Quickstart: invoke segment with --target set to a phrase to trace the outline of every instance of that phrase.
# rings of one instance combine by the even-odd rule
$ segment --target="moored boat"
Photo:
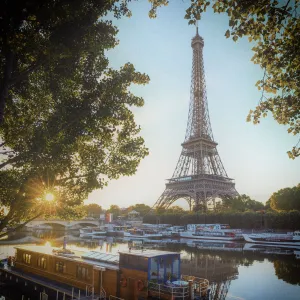
[[[124,232],[124,237],[142,238],[161,238],[163,235],[157,231],[153,230],[139,229],[134,228],[134,229],[129,230],[126,232]]]
[[[99,227],[87,227],[79,229],[80,235],[80,236],[84,237],[96,235],[100,235],[105,236],[107,232],[105,227],[103,226]]]
[[[300,231],[294,231],[296,232],[291,232],[284,234],[265,233],[261,233],[243,234],[243,236],[246,242],[253,243],[267,244],[286,245],[295,246],[299,247],[300,245]]]
[[[188,224],[187,226],[187,230],[182,232],[179,232],[180,237],[183,238],[195,239],[212,240],[223,240],[232,241],[243,240],[243,238],[242,233],[240,229],[230,229],[230,226],[227,224]]]
[[[117,254],[103,253],[95,251],[84,252],[80,251],[71,251],[43,246],[16,247],[16,258],[10,260],[10,266],[0,266],[0,278],[2,282],[7,283],[12,282],[21,289],[32,284],[32,290],[39,291],[45,296],[50,295],[49,299],[61,298],[66,299],[79,299],[85,297],[84,299],[107,299],[111,296],[127,300],[148,299],[152,297],[169,300],[174,299],[209,299],[208,280],[194,277],[181,275],[180,266],[180,253],[154,250],[138,251],[124,251]]]

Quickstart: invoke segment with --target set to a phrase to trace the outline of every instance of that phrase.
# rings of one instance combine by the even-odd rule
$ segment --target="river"
[[[287,249],[270,247],[260,247],[254,244],[205,242],[196,244],[190,240],[165,240],[147,244],[135,243],[131,246],[141,249],[154,248],[181,252],[181,273],[209,279],[211,286],[211,298],[215,300],[236,299],[240,300],[275,299],[300,299],[300,257],[300,250]],[[128,250],[128,242],[120,238],[88,239],[79,237],[77,232],[51,231],[40,231],[33,233],[17,233],[11,237],[0,240],[0,258],[14,254],[14,246],[22,244],[26,245],[51,243],[52,246],[62,247],[64,235],[67,237],[67,247],[71,249],[88,250],[97,250],[103,252],[116,253],[123,250]],[[22,300],[17,296],[13,296],[13,300]]]

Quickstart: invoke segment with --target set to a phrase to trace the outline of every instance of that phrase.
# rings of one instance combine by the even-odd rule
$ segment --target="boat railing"
[[[209,281],[206,279],[188,275],[181,275],[181,280],[189,282],[190,281],[192,281],[193,286],[193,290],[194,296],[200,296],[200,298],[203,297],[207,296],[207,294],[209,286]]]
[[[155,296],[159,298],[163,297],[165,295],[172,295],[171,299],[188,299],[189,297],[189,287],[187,286],[173,286],[171,283],[170,285],[166,284],[160,284],[155,282],[149,281],[148,284],[148,291]]]
[[[100,299],[106,299],[106,292],[103,287],[101,287],[100,294]],[[111,299],[110,297],[109,299]]]

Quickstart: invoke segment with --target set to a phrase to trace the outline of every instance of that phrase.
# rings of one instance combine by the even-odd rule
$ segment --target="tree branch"
[[[0,165],[0,169],[1,169],[6,166],[12,163],[17,161],[18,157],[17,155],[16,157],[12,158],[1,164]]]
[[[37,218],[41,216],[42,215],[44,214],[42,213],[44,212],[40,213],[33,217],[21,224],[20,224],[14,228],[6,232],[0,234],[0,238],[10,233],[17,231],[17,230],[22,228],[27,224]]]
[[[16,151],[11,150],[9,151],[0,152],[1,155],[6,155],[13,152],[13,153]]]

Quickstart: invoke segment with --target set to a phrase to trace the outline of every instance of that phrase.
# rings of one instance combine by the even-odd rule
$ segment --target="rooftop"
[[[157,250],[150,250],[146,249],[148,250],[131,250],[119,252],[121,254],[126,254],[136,256],[148,257],[148,258],[160,256],[173,255],[178,255],[181,253],[177,252],[172,252]]]
[[[118,264],[119,258],[119,254],[111,254],[92,251],[89,252],[76,250],[69,250],[74,254],[68,255],[70,254],[58,254],[54,252],[58,250],[62,250],[62,248],[58,248],[49,246],[42,246],[35,245],[31,246],[18,246],[14,248],[16,249],[25,250],[33,252],[52,256],[56,257],[88,264],[97,267],[102,267],[115,270],[119,269]],[[94,253],[97,255],[92,255]]]
[[[85,251],[71,250],[73,254],[58,254],[54,252],[58,250],[62,250],[62,248],[58,248],[49,246],[44,246],[33,245],[29,246],[18,246],[14,248],[24,250],[63,258],[68,260],[72,260],[94,265],[100,267],[104,267],[112,269],[118,269],[119,258],[119,254],[124,254],[148,258],[161,256],[172,255],[178,255],[181,253],[175,252],[164,251],[158,250],[133,250],[123,251],[118,254],[105,253],[97,251]]]

